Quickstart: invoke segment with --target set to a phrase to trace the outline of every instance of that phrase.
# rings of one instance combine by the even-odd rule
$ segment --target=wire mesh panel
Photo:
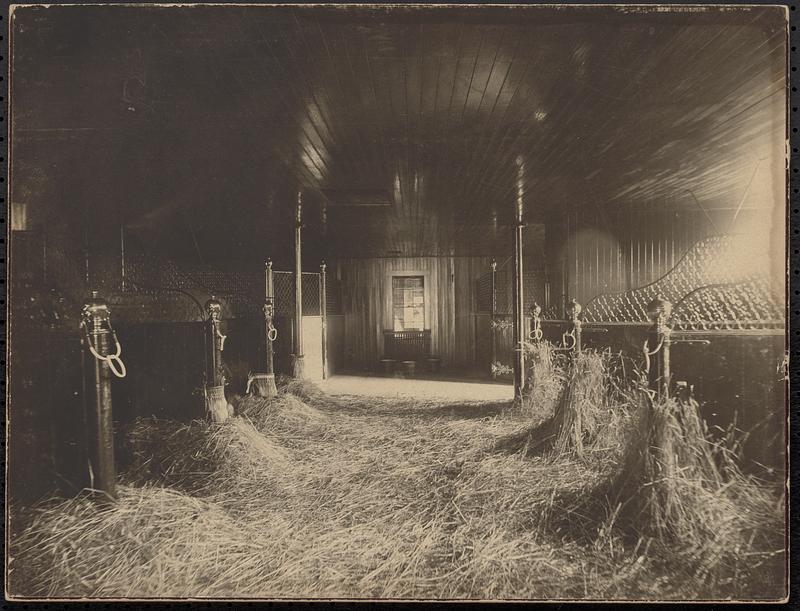
[[[274,280],[275,306],[277,315],[295,317],[295,272],[286,272],[276,271],[273,276]],[[315,272],[302,272],[302,312],[304,316],[320,316],[320,274]]]
[[[313,272],[302,272],[302,312],[304,316],[318,316],[321,314],[320,293],[320,274]]]
[[[527,315],[530,311],[530,308],[536,303],[543,308],[545,307],[547,298],[546,291],[546,278],[544,270],[540,268],[534,268],[530,265],[523,265],[523,310]]]
[[[205,268],[186,269],[185,278],[195,286],[201,288],[208,293],[226,301],[232,315],[239,317],[255,317],[261,315],[264,299],[264,286],[265,282],[263,273],[255,272],[231,271],[224,271]]]
[[[259,316],[264,298],[264,278],[262,273],[243,271],[230,271],[215,269],[208,266],[179,266],[168,258],[158,257],[139,249],[129,249],[124,259],[125,281],[125,291],[114,296],[119,303],[133,305],[152,302],[165,306],[181,304],[193,312],[188,320],[197,319],[194,311],[198,306],[202,312],[203,302],[213,295],[223,303],[223,313],[226,318]],[[187,320],[184,315],[172,310],[164,310],[171,312],[170,317],[178,316],[177,320]],[[153,319],[164,317],[157,315]]]
[[[543,269],[531,269],[528,265],[523,265],[523,306],[526,313],[535,302],[544,307],[546,297],[546,276]],[[495,276],[496,312],[504,314],[510,314],[513,308],[512,296],[513,266],[508,259],[503,265],[499,266]],[[478,277],[475,284],[476,298],[476,311],[480,313],[490,313],[492,309],[492,271],[489,269]]]
[[[276,271],[273,275],[275,309],[276,315],[293,317],[295,313],[295,284],[293,272],[286,272]]]
[[[760,278],[749,282],[726,286],[707,286],[690,293],[675,305],[673,312],[674,328],[678,330],[751,330],[783,328],[785,313],[781,297],[772,294],[769,283],[766,279]]]

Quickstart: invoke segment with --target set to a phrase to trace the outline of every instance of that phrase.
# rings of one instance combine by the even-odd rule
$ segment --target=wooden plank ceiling
[[[192,250],[181,228],[188,222],[211,256],[259,257],[288,249],[295,190],[304,189],[309,252],[314,256],[375,256],[507,253],[510,249],[510,228],[520,180],[529,222],[552,219],[567,207],[652,204],[724,207],[754,206],[774,196],[775,162],[782,161],[785,132],[785,14],[777,7],[666,11],[591,7],[371,8],[218,6],[214,7],[51,7],[18,8],[13,17],[12,201],[27,203],[46,222],[50,214],[79,216],[86,210],[110,223],[122,220],[178,254]]]

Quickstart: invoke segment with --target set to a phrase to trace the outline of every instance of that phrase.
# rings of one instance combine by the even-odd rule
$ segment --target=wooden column
[[[326,286],[327,282],[326,273],[327,267],[324,261],[320,264],[319,301],[320,305],[321,327],[322,361],[322,378],[327,379],[328,375],[327,366],[327,319]]]
[[[513,293],[513,333],[514,359],[513,375],[514,379],[514,393],[515,399],[521,399],[524,388],[524,354],[523,350],[524,312],[523,259],[523,206],[524,164],[522,158],[517,157],[517,184],[516,223],[514,236]]]
[[[302,191],[298,191],[296,207],[295,232],[295,324],[294,343],[293,366],[293,377],[300,379],[304,378],[304,364],[302,322],[302,264],[301,247],[302,215]]]
[[[521,398],[524,387],[524,366],[523,337],[524,313],[523,307],[524,299],[523,274],[523,256],[522,247],[523,225],[519,222],[515,228],[515,249],[513,269],[514,278],[513,285],[513,335],[514,357],[513,375],[514,381],[514,398]]]
[[[90,477],[90,486],[98,493],[98,499],[112,500],[117,498],[113,429],[111,382],[111,372],[118,377],[124,377],[126,369],[119,358],[120,348],[110,324],[110,313],[107,303],[99,297],[97,291],[93,291],[91,299],[83,306],[81,325],[83,332],[82,342],[92,357],[88,363],[84,352],[83,359],[87,405],[88,442]]]

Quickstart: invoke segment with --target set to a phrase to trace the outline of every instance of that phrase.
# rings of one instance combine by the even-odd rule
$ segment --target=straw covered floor
[[[277,399],[234,398],[235,417],[223,424],[140,420],[124,433],[128,456],[116,505],[99,506],[85,496],[72,499],[54,498],[15,511],[17,535],[13,538],[10,592],[31,597],[236,597],[283,598],[662,599],[777,597],[782,593],[782,497],[773,489],[738,474],[715,481],[694,462],[693,473],[659,471],[647,457],[649,444],[675,422],[642,404],[615,405],[573,382],[572,396],[593,404],[569,407],[589,428],[582,434],[571,416],[563,416],[547,452],[530,452],[530,439],[558,414],[560,397],[545,393],[541,410],[494,403],[456,403],[326,395],[312,385],[295,382],[283,385]],[[649,480],[669,478],[671,509],[660,513],[651,509],[652,494]],[[675,526],[703,518],[715,535]],[[636,471],[622,484],[619,473],[633,460]],[[564,369],[559,385],[569,387],[569,372]],[[595,359],[584,367],[600,367]]]

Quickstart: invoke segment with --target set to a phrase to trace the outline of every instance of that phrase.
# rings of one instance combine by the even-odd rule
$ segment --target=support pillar
[[[327,281],[327,266],[324,260],[320,266],[319,300],[320,304],[321,328],[322,360],[322,378],[326,380],[328,376],[327,353],[327,293],[326,289]]]
[[[253,375],[249,378],[246,392],[251,393],[255,396],[268,398],[278,396],[274,371],[274,350],[273,344],[277,337],[277,330],[274,326],[274,290],[272,260],[267,260],[265,267],[265,300],[263,308],[265,323],[265,369],[266,373]]]
[[[297,197],[295,227],[295,325],[293,363],[293,377],[300,379],[305,378],[304,371],[303,337],[302,328],[302,250],[301,246],[302,218],[302,191],[298,191]]]
[[[668,324],[672,309],[672,303],[657,297],[647,305],[648,316],[653,323],[644,346],[645,358],[649,387],[658,399],[667,399],[669,395],[669,387],[671,375],[670,359],[671,339],[671,329]]]
[[[514,393],[515,399],[521,398],[524,387],[524,360],[523,342],[524,318],[523,253],[523,224],[519,221],[515,228],[515,250],[513,270],[514,275],[513,290],[513,335],[514,357],[513,375],[514,379]]]
[[[92,291],[92,295],[83,308],[80,326],[83,331],[82,343],[93,358],[87,363],[86,354],[82,352],[84,376],[86,385],[89,466],[91,487],[97,494],[99,499],[113,500],[117,498],[113,429],[111,373],[121,378],[126,376],[125,366],[120,359],[121,348],[110,322],[110,311],[106,302],[99,296],[97,291]]]
[[[524,329],[525,320],[524,309],[523,257],[524,203],[525,165],[523,156],[516,157],[517,174],[516,187],[516,222],[514,238],[514,246],[515,246],[513,272],[514,276],[513,287],[513,342],[515,354],[514,363],[514,392],[515,400],[521,399],[525,382]]]
[[[222,353],[226,336],[221,333],[221,303],[212,296],[205,304],[207,318],[206,323],[206,378],[205,395],[207,412],[213,422],[223,422],[230,416],[224,392],[224,374],[222,364]]]

